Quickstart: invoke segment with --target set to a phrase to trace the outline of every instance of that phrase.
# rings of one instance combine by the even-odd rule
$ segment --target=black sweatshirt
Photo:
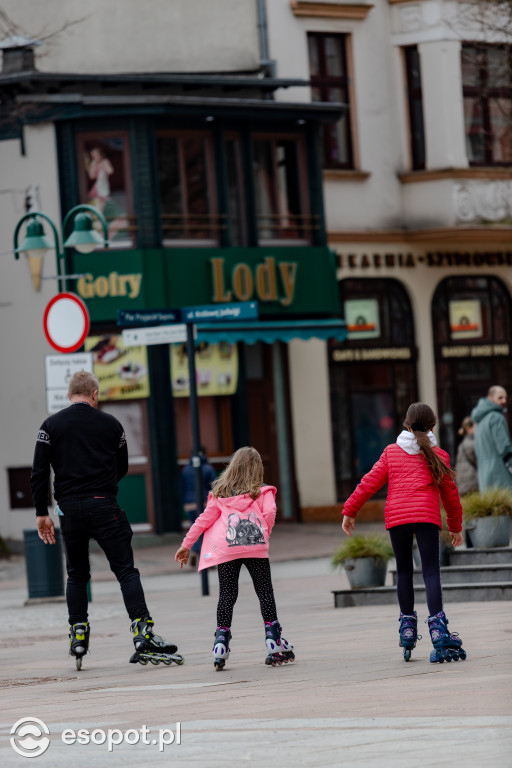
[[[83,402],[77,402],[46,419],[41,426],[37,438],[31,476],[31,489],[37,516],[48,515],[48,486],[51,466],[54,472],[54,496],[58,503],[68,499],[81,499],[93,496],[117,497],[117,481],[124,476],[128,469],[128,454],[126,440],[122,425],[116,418]]]

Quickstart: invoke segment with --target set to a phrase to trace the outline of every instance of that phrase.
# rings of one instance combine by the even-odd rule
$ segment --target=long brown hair
[[[436,423],[436,418],[434,412],[427,404],[421,402],[417,402],[410,405],[407,411],[403,424],[407,429],[411,429],[426,460],[432,475],[435,483],[439,485],[445,475],[453,479],[455,478],[455,473],[450,466],[446,465],[438,455],[433,450],[427,433],[432,430]]]
[[[239,449],[234,453],[227,467],[212,484],[212,496],[224,498],[246,493],[255,499],[260,495],[263,481],[263,465],[261,457],[257,450],[252,447],[248,446]]]

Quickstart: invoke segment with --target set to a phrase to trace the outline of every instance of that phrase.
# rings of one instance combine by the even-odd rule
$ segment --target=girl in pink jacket
[[[442,524],[440,509],[440,497],[446,512],[448,527],[454,548],[462,545],[462,511],[458,491],[454,481],[455,474],[450,467],[448,454],[439,448],[432,430],[437,421],[432,409],[424,403],[413,403],[408,409],[404,423],[405,430],[398,436],[396,443],[387,446],[379,459],[343,505],[343,530],[350,536],[354,527],[356,515],[366,501],[387,482],[388,490],[385,508],[385,524],[389,532],[396,560],[398,602],[400,606],[399,646],[403,648],[404,660],[408,661],[419,637],[417,633],[417,614],[414,607],[413,566],[412,550],[415,533],[421,559],[429,613],[428,624],[434,649],[430,655],[431,663],[465,659],[466,653],[457,634],[447,631],[448,620],[443,610],[442,592],[440,575],[439,534]]]
[[[265,637],[268,653],[265,663],[272,666],[294,660],[293,646],[281,636],[281,628],[277,616],[268,555],[269,539],[275,520],[276,510],[275,498],[276,487],[263,485],[263,464],[259,454],[253,447],[244,447],[236,451],[226,469],[212,484],[205,510],[191,527],[175,557],[181,568],[187,563],[192,546],[203,533],[199,570],[217,565],[220,592],[217,610],[217,628],[213,650],[215,669],[222,670],[230,652],[229,643],[232,636],[230,630],[233,610],[238,594],[238,582],[241,566],[245,565],[250,573],[260,606],[265,626]]]

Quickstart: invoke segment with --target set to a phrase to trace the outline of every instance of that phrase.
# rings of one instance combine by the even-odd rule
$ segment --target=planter
[[[384,586],[386,577],[387,567],[387,562],[380,558],[366,557],[346,560],[344,566],[351,588],[356,589],[381,586]]]
[[[466,529],[469,533],[471,541],[473,547],[479,547],[483,548],[508,546],[510,539],[510,518],[506,515],[475,518],[467,521],[466,525]]]

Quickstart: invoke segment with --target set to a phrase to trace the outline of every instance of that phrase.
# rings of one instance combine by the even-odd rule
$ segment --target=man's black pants
[[[127,612],[132,621],[137,618],[144,618],[150,615],[146,604],[139,572],[134,566],[133,550],[131,545],[132,531],[124,511],[122,511],[114,498],[96,498],[62,501],[59,505],[62,514],[59,518],[61,530],[65,548],[67,573],[68,577],[66,593],[70,625],[86,621],[88,616],[87,584],[90,578],[89,541],[93,537],[104,551],[112,570],[119,582]]]

